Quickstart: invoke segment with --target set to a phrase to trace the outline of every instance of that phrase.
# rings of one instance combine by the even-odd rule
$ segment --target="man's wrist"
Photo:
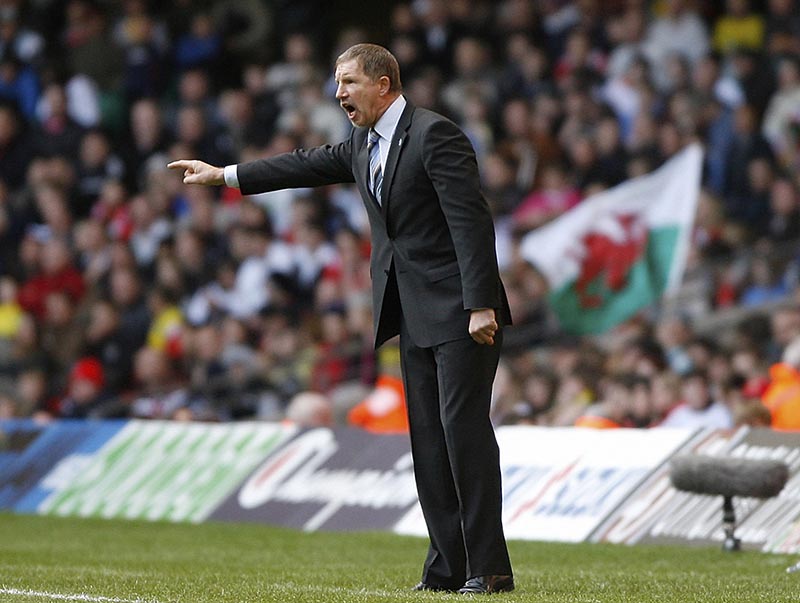
[[[233,188],[239,188],[239,184],[237,166],[236,164],[224,166],[224,181],[226,186]]]

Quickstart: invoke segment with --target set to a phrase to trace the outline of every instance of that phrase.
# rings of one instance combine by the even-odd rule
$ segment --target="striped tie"
[[[381,165],[380,150],[378,142],[381,136],[372,128],[369,131],[367,147],[369,155],[370,175],[369,188],[380,205],[382,182],[383,178]]]

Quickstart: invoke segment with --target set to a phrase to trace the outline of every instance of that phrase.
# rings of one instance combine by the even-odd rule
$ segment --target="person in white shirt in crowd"
[[[715,399],[711,389],[707,374],[700,370],[694,370],[684,376],[681,387],[682,402],[670,412],[659,426],[664,427],[708,428],[723,429],[732,428],[734,424],[731,410],[721,401]]]

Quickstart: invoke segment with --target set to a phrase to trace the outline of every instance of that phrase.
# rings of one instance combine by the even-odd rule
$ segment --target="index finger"
[[[192,160],[176,160],[169,163],[167,167],[171,169],[190,169],[192,165]]]

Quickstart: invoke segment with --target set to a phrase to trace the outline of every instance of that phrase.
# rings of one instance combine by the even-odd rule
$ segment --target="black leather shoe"
[[[427,591],[450,592],[455,592],[459,589],[455,588],[450,588],[443,586],[435,585],[424,582],[420,582],[415,586],[413,587],[412,591]]]
[[[488,594],[513,591],[515,587],[512,575],[489,575],[474,577],[467,580],[463,587],[457,591],[461,594]]]

